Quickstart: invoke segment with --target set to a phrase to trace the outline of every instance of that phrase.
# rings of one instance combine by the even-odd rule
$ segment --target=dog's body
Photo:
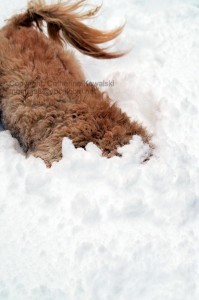
[[[144,128],[136,122],[131,122],[125,114],[92,84],[86,83],[79,63],[71,52],[64,50],[60,43],[60,29],[66,40],[85,54],[100,58],[114,58],[122,55],[118,53],[109,53],[99,48],[97,44],[113,39],[121,32],[121,28],[106,34],[88,27],[78,20],[90,15],[81,15],[74,14],[74,10],[80,7],[83,1],[75,5],[68,6],[61,4],[48,6],[40,2],[35,3],[26,13],[14,17],[0,31],[0,110],[2,114],[2,121],[5,128],[10,130],[12,136],[16,137],[26,153],[42,158],[49,167],[53,161],[59,161],[62,155],[61,150],[63,137],[69,137],[76,147],[85,147],[88,142],[94,142],[102,151],[103,155],[110,157],[115,154],[117,147],[128,143],[133,135],[137,134],[141,136],[144,142],[149,143],[149,136]],[[43,20],[47,21],[49,37],[39,30]],[[64,22],[67,18],[68,23]]]

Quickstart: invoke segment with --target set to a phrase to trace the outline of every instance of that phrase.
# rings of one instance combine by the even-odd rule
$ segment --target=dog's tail
[[[80,0],[73,4],[64,3],[60,2],[56,4],[46,5],[44,0],[34,0],[29,3],[27,12],[23,14],[14,17],[10,21],[19,26],[31,26],[35,24],[42,32],[42,24],[44,20],[47,24],[48,36],[55,41],[61,44],[64,42],[68,42],[82,53],[96,58],[107,59],[116,58],[126,54],[122,52],[107,52],[108,48],[102,48],[97,45],[108,42],[114,39],[122,32],[124,25],[117,28],[111,31],[103,31],[89,27],[80,21],[96,15],[100,8],[100,6],[85,12],[81,12],[81,10],[85,4],[85,0]]]

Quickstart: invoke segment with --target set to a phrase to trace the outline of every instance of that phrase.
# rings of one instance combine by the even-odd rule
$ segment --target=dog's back
[[[76,147],[85,147],[88,142],[93,142],[101,148],[104,154],[108,156],[116,153],[117,147],[128,143],[133,134],[140,134],[145,142],[150,142],[147,133],[137,122],[130,122],[129,118],[116,105],[112,105],[109,98],[104,96],[94,85],[85,83],[83,73],[79,64],[72,53],[63,49],[62,36],[69,42],[83,53],[98,58],[115,58],[121,56],[121,53],[108,53],[97,45],[115,38],[123,28],[108,33],[104,33],[89,27],[78,21],[86,17],[75,14],[74,10],[81,6],[82,0],[79,4],[68,6],[64,4],[46,6],[37,1],[26,13],[13,17],[0,32],[0,79],[2,120],[5,127],[10,130],[12,135],[18,139],[25,152],[40,157],[50,166],[53,161],[58,161],[61,157],[61,146],[63,137],[70,137]],[[49,38],[42,32],[42,23],[44,19],[47,23]]]

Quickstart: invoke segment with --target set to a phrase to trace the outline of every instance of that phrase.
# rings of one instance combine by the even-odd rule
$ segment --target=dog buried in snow
[[[111,59],[120,57],[125,53],[112,53],[98,45],[114,40],[121,33],[123,26],[111,31],[105,32],[87,26],[81,21],[95,15],[99,9],[98,7],[83,13],[84,0],[80,0],[75,3],[61,3],[48,5],[43,1],[37,0],[29,3],[27,11],[12,17],[0,31],[0,109],[3,126],[11,132],[12,136],[17,139],[27,156],[41,157],[49,168],[54,161],[59,161],[62,156],[62,141],[64,137],[70,138],[76,147],[85,147],[89,142],[93,142],[101,149],[104,156],[111,157],[118,154],[117,147],[128,144],[133,135],[140,135],[144,143],[150,144],[150,137],[146,130],[138,122],[130,120],[128,116],[117,107],[106,94],[101,92],[95,85],[86,81],[80,65],[72,52],[64,49],[64,43],[68,43],[84,54],[100,59]],[[44,21],[48,26],[45,34],[42,29]]]

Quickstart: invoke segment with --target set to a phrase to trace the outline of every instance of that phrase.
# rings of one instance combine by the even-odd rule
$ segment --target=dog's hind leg
[[[56,136],[53,140],[53,137],[50,137],[43,142],[39,144],[33,149],[32,149],[27,152],[27,156],[28,158],[31,154],[32,155],[37,158],[41,158],[45,163],[47,167],[51,167],[53,162],[58,162],[62,157],[62,139],[64,138],[60,137],[58,141]]]
[[[133,122],[131,123],[125,125],[127,126],[118,125],[118,124],[113,127],[110,131],[106,132],[103,138],[99,143],[99,147],[102,151],[103,156],[109,157],[116,156],[114,155],[120,156],[117,151],[117,148],[125,145],[129,143],[133,136],[138,135],[141,137],[143,142],[149,144],[150,148],[154,147],[150,144],[150,137],[147,132],[145,128],[140,124],[137,122]]]

